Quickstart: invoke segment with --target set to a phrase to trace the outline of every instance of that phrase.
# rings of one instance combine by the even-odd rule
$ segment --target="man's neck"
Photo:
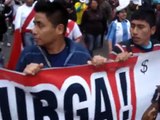
[[[45,47],[49,54],[57,54],[61,52],[61,50],[62,52],[66,45],[66,42],[64,41],[60,42],[58,42],[46,47]]]
[[[141,46],[146,49],[150,49],[152,46],[152,42],[149,40],[147,44],[143,45]]]

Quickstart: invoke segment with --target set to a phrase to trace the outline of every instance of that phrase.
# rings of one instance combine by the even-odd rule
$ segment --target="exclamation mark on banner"
[[[119,83],[118,87],[119,85],[119,90],[120,102],[121,106],[120,111],[120,120],[130,120],[131,118],[132,109],[131,102],[131,94],[130,85],[130,81],[131,80],[127,79],[126,72],[120,72],[119,75],[119,82],[117,83]]]

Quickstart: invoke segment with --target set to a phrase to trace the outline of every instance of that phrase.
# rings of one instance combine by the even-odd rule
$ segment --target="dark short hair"
[[[41,0],[37,2],[34,8],[35,12],[41,12],[45,14],[48,19],[52,24],[54,27],[55,27],[60,24],[63,24],[65,28],[66,31],[66,27],[68,22],[68,13],[64,6],[59,2],[55,2],[43,1]]]
[[[154,10],[150,8],[139,8],[138,10],[134,11],[132,15],[131,14],[131,18],[130,21],[135,20],[143,20],[147,22],[150,26],[151,27],[155,26],[156,24],[156,15]]]
[[[127,12],[127,8],[124,8],[124,9],[117,11],[116,10],[116,14],[118,14],[124,10]]]

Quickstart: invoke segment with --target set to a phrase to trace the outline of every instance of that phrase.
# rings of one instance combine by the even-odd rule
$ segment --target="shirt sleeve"
[[[77,24],[76,22],[73,29],[73,39],[75,39],[75,40],[80,37],[82,36],[82,34],[80,30],[78,25]]]
[[[113,21],[109,26],[108,32],[106,36],[105,35],[105,40],[112,41],[114,39],[116,31],[116,25]]]

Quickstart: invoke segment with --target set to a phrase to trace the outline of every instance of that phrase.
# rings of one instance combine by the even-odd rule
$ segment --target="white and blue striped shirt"
[[[121,22],[116,19],[117,20],[112,21],[110,25],[109,26],[108,32],[106,36],[105,35],[105,40],[111,41],[112,42],[112,46],[113,46],[117,43],[118,43],[122,41],[129,40],[131,38],[130,29],[130,22],[126,19],[122,21]]]

